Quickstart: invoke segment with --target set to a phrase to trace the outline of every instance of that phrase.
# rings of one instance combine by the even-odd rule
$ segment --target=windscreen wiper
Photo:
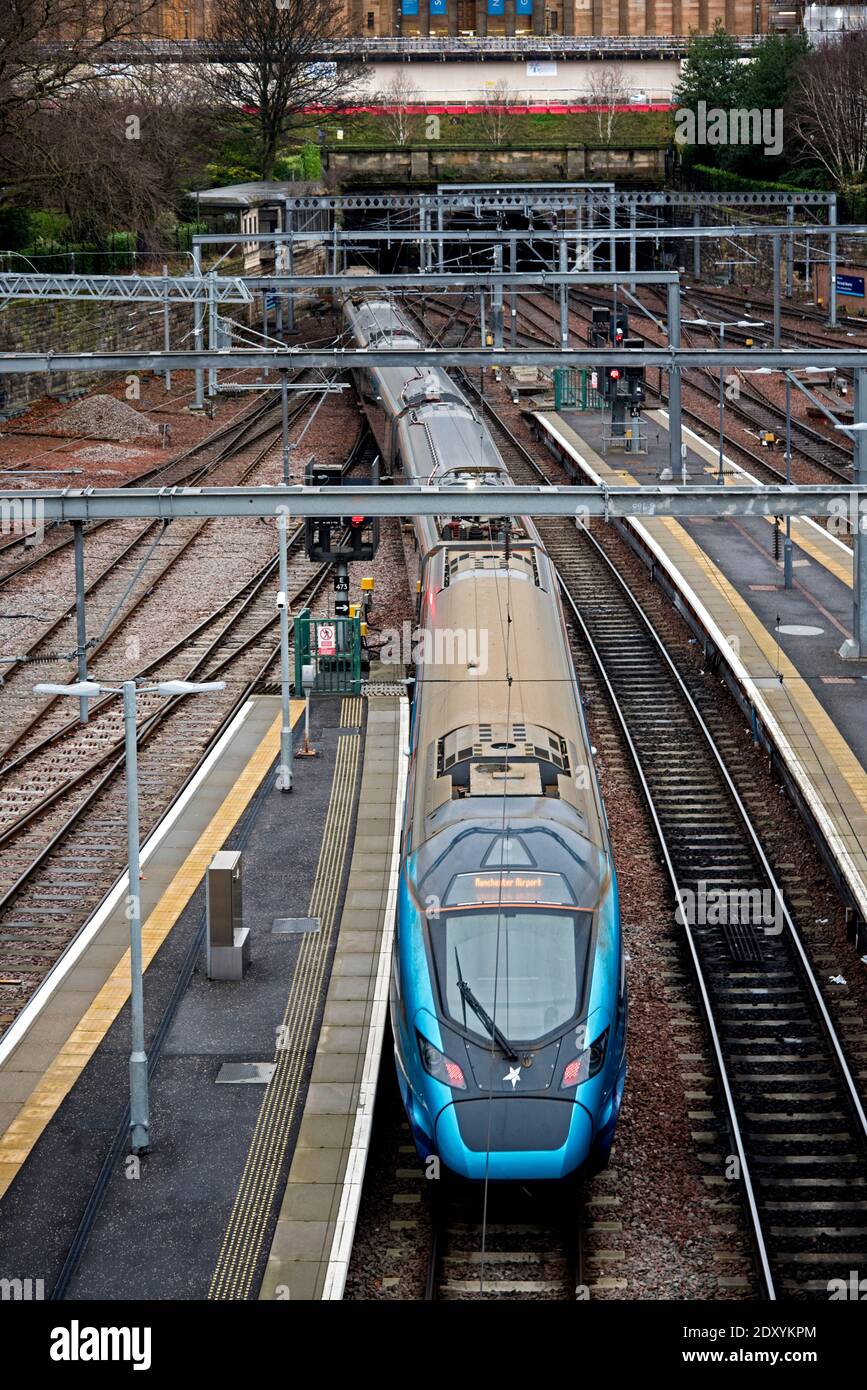
[[[463,979],[457,947],[455,951],[457,970],[457,985],[463,1001],[472,1009],[492,1038],[512,1061],[518,1061],[518,1055],[502,1031],[488,1014],[475,995],[469,984]]]

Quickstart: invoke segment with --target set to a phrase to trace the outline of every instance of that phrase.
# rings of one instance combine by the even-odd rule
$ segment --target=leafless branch
[[[223,116],[231,119],[243,113],[254,114],[259,126],[261,171],[263,178],[271,177],[280,141],[304,113],[321,107],[337,111],[357,98],[362,69],[318,61],[322,41],[338,39],[346,30],[346,6],[343,0],[221,0],[215,14],[212,38],[230,45],[235,56],[231,62],[209,64],[204,75],[214,103]]]
[[[867,32],[858,30],[824,42],[810,53],[797,69],[793,92],[785,112],[787,135],[795,135],[806,151],[822,165],[838,187],[845,188],[863,183],[867,172]]]
[[[623,69],[618,65],[603,61],[591,70],[587,89],[588,103],[597,108],[594,113],[600,142],[610,145],[613,141],[618,115],[617,108],[628,101],[629,92]]]
[[[501,78],[486,89],[480,119],[484,131],[489,141],[495,145],[501,145],[506,138],[512,124],[513,108],[518,102],[519,94],[510,84],[507,78]]]
[[[159,0],[2,0],[0,7],[0,140],[21,129],[47,104],[100,79],[98,65],[114,42],[131,34],[145,34],[153,25]]]
[[[417,112],[422,95],[412,80],[407,68],[400,67],[391,81],[377,96],[377,104],[383,107],[383,121],[388,133],[395,144],[402,146],[408,144],[411,134],[413,117]]]

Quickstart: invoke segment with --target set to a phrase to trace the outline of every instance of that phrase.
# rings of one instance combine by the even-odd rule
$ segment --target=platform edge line
[[[409,701],[402,695],[399,707],[398,743],[398,771],[391,862],[373,1003],[356,1115],[332,1244],[322,1292],[322,1301],[337,1301],[343,1298],[358,1215],[370,1141],[373,1114],[388,1004],[388,982],[390,975],[400,868],[400,848],[403,806],[408,773]]]

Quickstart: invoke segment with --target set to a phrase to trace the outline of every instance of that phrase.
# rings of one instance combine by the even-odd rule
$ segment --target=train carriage
[[[414,520],[420,570],[418,653],[391,1001],[398,1080],[417,1149],[462,1178],[504,1180],[559,1179],[606,1163],[625,1082],[626,990],[615,870],[553,566],[530,519],[497,516],[496,490],[512,481],[489,431],[451,377],[441,371],[396,367],[356,372],[359,395],[388,469],[408,482],[437,482],[491,491],[491,515],[480,520],[449,516]],[[356,343],[379,348],[421,345],[410,324],[391,303],[361,285],[347,294],[344,313]]]

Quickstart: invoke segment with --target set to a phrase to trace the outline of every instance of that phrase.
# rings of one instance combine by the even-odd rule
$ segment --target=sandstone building
[[[794,16],[797,8],[793,3],[787,10],[772,0],[346,0],[347,31],[356,38],[410,37],[502,37],[543,35],[568,37],[686,35],[691,29],[709,33],[718,17],[732,34],[754,34],[778,27],[776,15]],[[196,40],[209,37],[216,0],[162,0],[157,22],[161,38]]]

